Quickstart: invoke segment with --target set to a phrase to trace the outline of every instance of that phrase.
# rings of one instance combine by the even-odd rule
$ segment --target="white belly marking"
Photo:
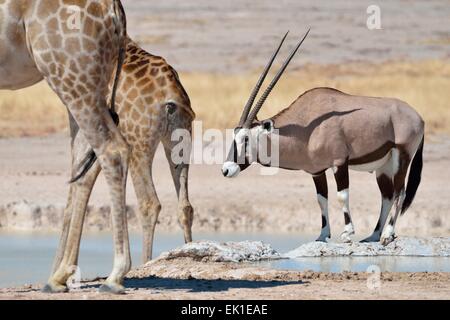
[[[373,162],[357,165],[355,165],[349,166],[349,169],[357,171],[371,172],[375,171],[383,166],[389,161],[391,157],[392,151],[389,151],[384,157],[380,159]]]

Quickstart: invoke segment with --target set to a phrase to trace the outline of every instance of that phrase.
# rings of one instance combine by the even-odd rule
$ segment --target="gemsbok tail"
[[[401,210],[401,215],[403,215],[413,202],[416,193],[421,181],[421,176],[423,165],[423,155],[424,139],[424,135],[421,142],[421,143],[414,157],[411,165],[407,183],[406,194]]]

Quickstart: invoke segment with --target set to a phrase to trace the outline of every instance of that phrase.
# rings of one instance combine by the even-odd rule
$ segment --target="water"
[[[59,239],[59,234],[34,234],[0,233],[0,287],[8,287],[34,283],[43,283],[47,280],[49,275]],[[82,278],[91,278],[99,276],[106,276],[111,271],[113,258],[113,250],[112,235],[105,233],[100,234],[85,234],[82,239],[79,263]],[[199,234],[194,238],[200,240],[230,241],[259,240],[272,244],[275,249],[284,252],[294,248],[299,244],[312,239],[307,239],[292,235],[275,236],[267,234],[240,234]],[[182,245],[184,240],[181,233],[168,234],[158,233],[155,240],[154,249],[154,257],[158,256],[163,252]],[[130,238],[133,266],[139,265],[141,261],[142,244],[140,234],[131,234]]]
[[[313,257],[265,262],[258,263],[258,265],[275,269],[292,270],[311,270],[319,272],[332,272],[332,273],[345,271],[360,272],[366,272],[370,267],[374,266],[378,267],[381,272],[450,272],[450,258],[446,257],[408,257],[379,256],[375,257]]]
[[[58,234],[0,234],[0,287],[18,286],[28,283],[44,283],[48,277],[59,238]],[[258,263],[258,265],[277,269],[302,270],[309,270],[329,272],[354,271],[365,272],[370,265],[377,265],[381,271],[404,272],[420,272],[429,271],[450,272],[450,258],[428,257],[327,257],[325,258],[305,258],[264,262]],[[90,278],[107,275],[112,266],[112,238],[110,234],[85,234],[82,240],[79,264],[82,278]],[[271,244],[274,249],[281,253],[290,251],[303,243],[314,240],[313,238],[287,234],[277,235],[260,233],[252,234],[239,233],[227,234],[203,234],[197,235],[195,239],[222,241],[260,240]],[[179,246],[184,242],[181,233],[171,234],[160,233],[155,236],[154,256]],[[130,236],[133,265],[138,265],[141,261],[141,251],[142,247],[140,235],[134,234]]]

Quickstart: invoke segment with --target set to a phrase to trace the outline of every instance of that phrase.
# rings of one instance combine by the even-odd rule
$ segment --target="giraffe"
[[[126,20],[124,10],[119,0],[0,0],[0,89],[15,90],[30,86],[44,79],[60,98],[79,127],[80,131],[96,154],[102,167],[109,187],[112,206],[112,219],[114,239],[114,259],[112,271],[101,287],[101,291],[116,293],[123,292],[123,279],[131,266],[126,218],[125,191],[130,150],[112,117],[107,104],[110,80],[115,72],[118,78],[121,67],[126,37]],[[60,266],[43,290],[50,292],[59,292],[68,290],[65,284],[74,271],[71,266],[76,264],[77,257],[74,251],[68,250],[64,252]],[[79,231],[76,227],[68,236],[69,240],[76,237]]]
[[[173,161],[172,152],[179,142],[171,140],[174,130],[183,129],[188,136],[182,147],[187,153],[191,148],[191,138],[192,122],[195,118],[195,114],[191,107],[190,99],[180,81],[177,72],[161,57],[155,56],[141,49],[137,43],[128,38],[126,54],[116,95],[117,111],[120,119],[119,128],[123,136],[131,148],[130,171],[139,205],[139,217],[143,233],[143,263],[152,259],[152,253],[154,233],[161,207],[152,179],[152,163],[158,144],[162,142],[169,165],[179,201],[178,210],[178,220],[184,231],[185,242],[192,242],[193,209],[188,198],[188,189],[189,153],[182,157],[187,160],[180,164]],[[71,185],[68,199],[64,214],[63,231],[52,271],[58,270],[63,254],[68,249],[67,236],[72,224],[82,226],[90,195],[101,169],[97,161],[79,180]],[[76,122],[70,119],[72,146],[72,176],[76,175],[78,170],[76,166],[89,148],[87,141],[78,132]],[[79,253],[79,237],[74,245]],[[74,205],[74,199],[80,202],[80,205]]]

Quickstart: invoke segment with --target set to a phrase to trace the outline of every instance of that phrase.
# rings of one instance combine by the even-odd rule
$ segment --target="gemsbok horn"
[[[225,177],[235,177],[255,161],[269,167],[274,164],[261,162],[259,157],[252,157],[254,149],[259,155],[262,148],[268,148],[272,140],[278,142],[277,167],[292,170],[303,170],[312,175],[317,192],[318,201],[322,212],[322,231],[317,241],[326,241],[331,235],[328,214],[328,190],[325,171],[332,168],[337,184],[339,201],[342,206],[345,222],[345,227],[340,239],[349,243],[355,232],[349,209],[349,169],[376,173],[376,178],[382,197],[381,213],[373,234],[362,241],[367,242],[380,242],[386,245],[395,239],[394,227],[399,214],[403,214],[411,205],[421,180],[421,173],[423,164],[424,122],[418,113],[405,102],[392,98],[381,98],[350,95],[331,88],[314,88],[304,93],[287,108],[271,118],[259,122],[257,115],[267,98],[307,36],[309,30],[287,59],[254,108],[250,111],[252,105],[286,37],[285,36],[266,67],[245,108],[238,126],[234,132],[234,139],[227,159],[221,171]],[[388,226],[384,228],[390,212],[395,203],[395,212],[390,218]],[[407,185],[404,184],[410,167]],[[263,150],[265,154],[269,154],[268,150]],[[267,143],[262,144],[264,138]]]

